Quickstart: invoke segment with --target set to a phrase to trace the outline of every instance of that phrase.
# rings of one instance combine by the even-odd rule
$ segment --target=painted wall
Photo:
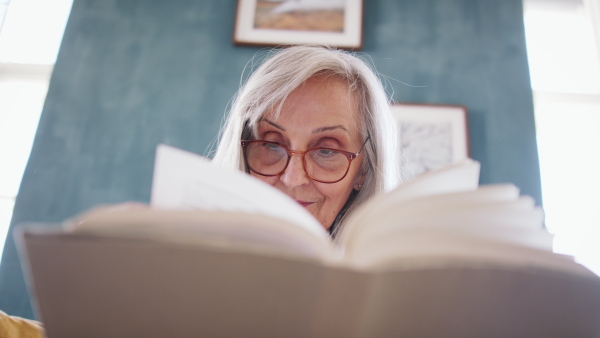
[[[75,0],[55,69],[33,148],[14,210],[13,225],[28,222],[56,223],[95,205],[133,200],[147,202],[149,198],[155,145],[161,142],[199,153],[206,153],[215,137],[230,99],[238,88],[242,69],[260,48],[235,46],[231,44],[236,0],[103,0]],[[364,52],[370,55],[380,73],[386,76],[395,101],[458,104],[468,106],[471,156],[482,163],[481,183],[512,182],[541,202],[540,184],[532,101],[529,80],[520,0],[365,0]],[[33,317],[13,238],[9,236],[0,268],[0,309],[12,315]]]

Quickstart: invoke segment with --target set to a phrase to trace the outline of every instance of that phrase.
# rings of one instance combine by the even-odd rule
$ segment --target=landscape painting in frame
[[[326,45],[346,49],[357,50],[362,47],[363,0],[238,0],[234,37],[234,42],[238,44],[276,46],[301,45]]]
[[[466,107],[454,105],[438,105],[394,103],[391,108],[397,122],[403,158],[403,169],[407,179],[416,176],[425,172],[442,167],[469,157],[469,145]]]

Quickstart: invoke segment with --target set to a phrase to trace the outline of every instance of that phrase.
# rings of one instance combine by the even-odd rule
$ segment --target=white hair
[[[381,81],[367,62],[352,53],[326,47],[308,46],[296,46],[274,51],[254,72],[241,87],[232,103],[230,111],[220,134],[220,140],[213,161],[216,165],[247,172],[240,140],[257,138],[257,124],[268,111],[277,115],[289,94],[310,78],[319,75],[336,76],[347,82],[350,92],[358,97],[361,136],[363,141],[370,138],[364,149],[365,158],[362,168],[366,175],[362,189],[353,191],[348,201],[339,214],[331,229],[333,235],[340,230],[344,219],[366,200],[379,192],[390,190],[400,182],[400,157],[396,124],[390,110],[390,104]]]

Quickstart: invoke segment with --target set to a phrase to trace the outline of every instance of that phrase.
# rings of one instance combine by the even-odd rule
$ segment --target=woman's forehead
[[[274,122],[282,124],[291,123],[302,121],[307,122],[331,122],[338,120],[353,125],[360,121],[358,98],[355,92],[350,89],[347,81],[339,77],[320,75],[310,78],[291,92],[285,100],[276,104],[274,108],[266,112],[261,118]]]

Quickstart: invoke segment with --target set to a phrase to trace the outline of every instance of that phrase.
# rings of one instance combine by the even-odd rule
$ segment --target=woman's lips
[[[301,201],[297,200],[297,204],[298,203],[304,207],[306,207],[314,203],[314,202]]]

